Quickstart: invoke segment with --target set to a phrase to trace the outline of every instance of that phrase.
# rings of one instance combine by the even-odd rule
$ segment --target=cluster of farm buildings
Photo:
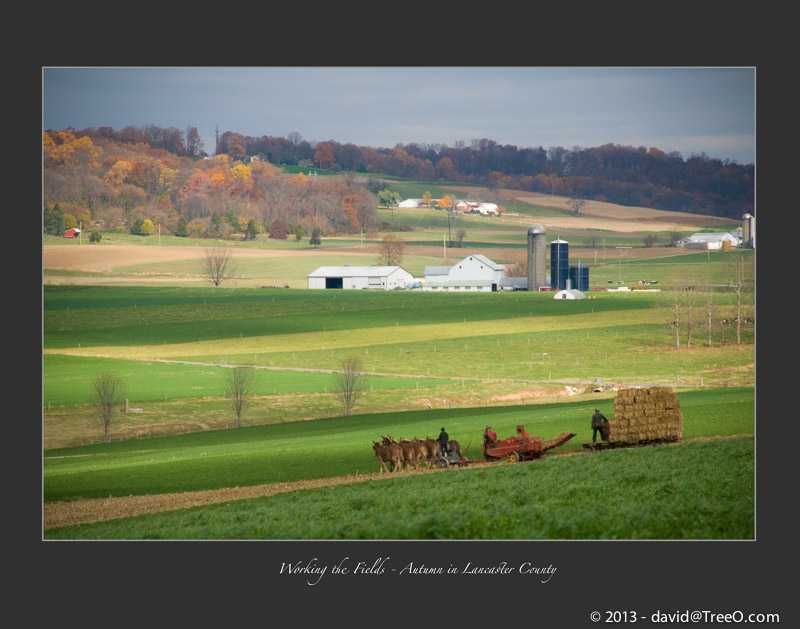
[[[451,266],[426,266],[423,277],[417,278],[400,266],[323,266],[308,275],[308,289],[366,289],[389,290],[416,289],[426,291],[473,291],[487,292],[515,290],[557,290],[556,299],[578,299],[586,297],[582,291],[588,290],[589,278],[588,267],[580,264],[569,266],[568,243],[560,238],[550,242],[551,256],[550,278],[546,277],[545,261],[546,233],[542,225],[533,225],[528,231],[528,276],[516,277],[508,275],[506,267],[496,263],[482,254],[471,254]]]
[[[501,210],[497,204],[490,202],[484,202],[472,200],[450,200],[448,204],[452,206],[455,210],[465,213],[472,212],[481,214],[485,216],[497,216]],[[398,207],[405,208],[417,208],[429,206],[434,207],[438,207],[440,199],[432,199],[428,200],[411,198],[398,202]]]
[[[569,243],[559,238],[550,242],[550,272],[548,278],[545,267],[546,231],[541,225],[535,224],[528,229],[527,264],[527,276],[517,277],[508,275],[506,266],[496,263],[482,254],[471,254],[451,266],[425,266],[423,277],[415,277],[400,266],[322,266],[307,276],[309,289],[360,289],[393,290],[415,289],[426,291],[476,291],[487,292],[515,290],[540,291],[556,291],[555,299],[582,299],[589,288],[589,268],[581,263],[569,265]],[[743,228],[734,232],[697,233],[681,241],[677,245],[692,248],[727,250],[734,246],[755,247],[755,229],[753,217],[747,213],[743,218]]]

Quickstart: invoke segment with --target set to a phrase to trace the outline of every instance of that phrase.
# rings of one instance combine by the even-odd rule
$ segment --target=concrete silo
[[[747,213],[743,215],[742,222],[743,231],[742,232],[742,246],[746,248],[755,248],[755,219],[751,214]]]
[[[546,286],[546,232],[543,226],[539,224],[534,224],[529,229],[527,233],[527,278],[528,284],[527,289],[530,291],[535,291],[542,287]]]

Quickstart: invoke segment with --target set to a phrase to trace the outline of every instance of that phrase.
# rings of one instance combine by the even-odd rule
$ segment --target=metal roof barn
[[[414,282],[414,277],[408,272],[398,266],[346,266],[325,266],[319,268],[307,276],[309,289],[364,289],[383,290],[404,289]]]

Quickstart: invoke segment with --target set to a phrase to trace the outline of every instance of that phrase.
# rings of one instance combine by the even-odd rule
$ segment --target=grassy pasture
[[[61,406],[85,404],[92,398],[91,379],[95,374],[112,372],[118,374],[135,394],[135,403],[222,395],[227,383],[228,369],[214,366],[178,364],[58,355],[44,355],[44,369],[48,376],[44,384],[44,399],[48,405]],[[255,385],[254,396],[297,393],[322,392],[333,389],[334,375],[327,373],[311,373],[265,370],[259,370]],[[366,376],[366,389],[409,389],[416,387],[416,380],[375,376]],[[445,384],[440,380],[431,380],[426,382],[427,388]]]
[[[699,442],[667,447],[612,451],[596,455],[553,457],[533,463],[462,469],[303,491],[77,526],[45,530],[46,539],[684,539],[752,539],[754,535],[754,451],[752,439],[741,438],[712,442]]]
[[[726,379],[752,364],[752,346],[733,349],[723,345],[702,346],[703,338],[696,338],[691,352],[673,348],[664,313],[658,306],[661,293],[633,294],[596,293],[597,298],[571,302],[557,302],[547,293],[472,294],[386,293],[311,291],[225,291],[177,289],[92,289],[45,287],[45,350],[117,358],[153,359],[311,369],[335,369],[341,358],[354,353],[361,356],[367,372],[453,378],[591,381],[683,381],[701,384],[700,379]],[[727,296],[719,295],[720,307],[726,307]]]
[[[115,438],[157,435],[169,432],[224,427],[230,420],[230,410],[221,395],[227,365],[239,364],[269,368],[329,370],[338,368],[341,358],[358,354],[369,377],[366,394],[355,409],[359,412],[499,405],[556,398],[568,383],[591,395],[592,383],[666,384],[688,386],[749,385],[753,383],[752,328],[746,329],[744,346],[721,345],[718,331],[710,348],[698,337],[690,350],[674,348],[664,314],[657,308],[659,293],[635,294],[596,293],[597,299],[558,303],[545,293],[470,294],[395,293],[154,287],[147,288],[44,286],[44,411],[45,445],[66,445],[97,438],[89,401],[91,375],[109,367],[123,375],[132,407],[144,407],[144,414],[122,415],[111,429]],[[342,409],[332,394],[334,379],[330,374],[264,369],[258,370],[258,395],[246,416],[247,423],[264,424],[337,415]],[[727,295],[719,295],[720,307],[726,308]],[[156,361],[180,361],[197,364],[168,364]]]

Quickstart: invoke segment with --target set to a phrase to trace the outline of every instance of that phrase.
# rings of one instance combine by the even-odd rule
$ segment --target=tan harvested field
[[[48,245],[44,247],[43,268],[68,271],[109,272],[121,267],[150,263],[167,262],[176,262],[190,260],[201,260],[205,250],[201,247],[179,246],[148,246],[121,244],[99,246],[87,245],[83,246],[67,245]],[[288,251],[282,250],[240,248],[233,251],[234,258],[265,258],[286,256]],[[302,256],[313,256],[329,254],[330,250],[322,250],[303,251]]]
[[[560,217],[547,217],[545,226],[580,229],[595,229],[629,233],[645,231],[687,231],[702,227],[730,225],[733,220],[716,217],[675,212],[635,206],[631,207],[596,201],[587,201],[578,216],[572,215]],[[571,212],[567,197],[542,194],[505,189],[500,189],[495,192],[499,202],[508,201],[515,201],[535,206]],[[468,196],[476,194],[476,189],[470,187],[454,188]]]

